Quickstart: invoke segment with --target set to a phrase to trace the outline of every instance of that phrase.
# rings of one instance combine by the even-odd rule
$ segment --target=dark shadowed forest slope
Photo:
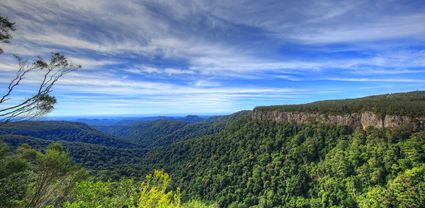
[[[14,122],[5,124],[0,126],[0,135],[15,135],[30,136],[53,141],[81,142],[85,143],[102,145],[118,147],[125,147],[133,145],[119,140],[113,137],[102,132],[92,128],[85,124],[75,122],[57,121],[30,121],[28,122]]]
[[[141,145],[147,148],[152,148],[164,146],[171,144],[174,142],[205,135],[213,134],[220,131],[232,120],[234,116],[217,116],[203,119],[197,116],[188,116],[181,118],[161,118],[150,120],[146,120],[129,122],[127,121],[106,125],[92,125],[92,127],[112,136],[119,138],[122,140]]]
[[[34,148],[40,150],[45,149],[51,142],[56,141],[61,142],[74,161],[91,171],[93,175],[103,178],[117,179],[124,176],[137,176],[141,175],[141,159],[146,150],[135,144],[120,140],[90,127],[85,124],[75,122],[53,121],[30,121],[26,122],[16,122],[0,125],[0,141],[7,143],[13,150],[23,144],[28,144]]]
[[[140,144],[144,146],[149,146],[157,140],[189,124],[188,122],[173,120],[167,120],[159,119],[161,120],[145,121],[138,121],[130,123],[122,124],[119,123],[114,125],[102,126],[95,126],[93,127],[100,130],[103,132],[122,139],[126,141]]]
[[[69,142],[61,140],[61,142],[67,153],[71,156],[72,160],[88,170],[94,176],[103,179],[118,179],[122,177],[132,177],[137,178],[142,177],[146,170],[141,164],[145,161],[141,159],[147,150],[139,148],[126,148],[109,146],[79,142]],[[27,144],[38,150],[43,150],[54,140],[48,140],[29,136],[15,135],[8,135],[0,135],[0,141],[4,142],[9,145],[12,150],[17,149],[20,145]]]

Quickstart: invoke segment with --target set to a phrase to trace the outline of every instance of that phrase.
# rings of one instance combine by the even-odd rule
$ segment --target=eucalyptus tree
[[[20,57],[15,55],[18,65],[16,72],[5,86],[6,90],[0,91],[0,124],[15,120],[29,119],[47,114],[53,110],[57,101],[55,97],[51,95],[54,86],[64,75],[81,67],[82,66],[73,64],[61,53],[52,53],[49,59],[46,60],[39,56],[29,59]],[[12,37],[11,32],[16,30],[15,23],[11,22],[8,18],[0,16],[0,42],[9,43]],[[30,96],[22,98],[22,95],[18,95],[17,88],[30,76],[36,77],[40,78],[38,82],[32,83],[33,89]],[[4,52],[0,47],[0,54]]]

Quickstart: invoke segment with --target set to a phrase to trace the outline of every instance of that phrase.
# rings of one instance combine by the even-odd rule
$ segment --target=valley
[[[63,121],[30,121],[10,123],[0,127],[0,139],[14,149],[23,144],[28,144],[35,149],[43,150],[53,141],[59,141],[75,162],[88,170],[95,180],[111,180],[116,181],[127,178],[142,180],[146,174],[159,169],[169,173],[172,180],[170,189],[182,188],[183,200],[197,199],[223,207],[371,207],[379,204],[391,207],[421,207],[424,203],[425,156],[425,133],[421,127],[410,123],[424,116],[425,92],[409,92],[411,93],[390,94],[343,101],[326,101],[303,105],[259,107],[251,111],[242,111],[226,116],[202,118],[193,117],[179,118],[164,118],[140,121],[86,124]],[[366,126],[344,122],[330,122],[334,116],[362,114],[364,112],[373,112],[381,118],[391,115],[404,116],[409,119],[397,120],[398,125]],[[392,105],[381,105],[394,97],[398,100]]]

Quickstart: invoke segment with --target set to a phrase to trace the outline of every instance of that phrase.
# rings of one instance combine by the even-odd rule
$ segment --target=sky
[[[425,90],[425,1],[366,1],[362,0],[346,1],[267,1],[218,0],[214,1],[188,0],[139,0],[101,0],[97,1],[77,0],[1,0],[0,5],[0,15],[6,16],[17,25],[10,44],[0,43],[5,52],[0,55],[0,91],[12,77],[18,64],[13,54],[30,59],[35,56],[48,57],[51,52],[61,52],[76,64],[81,64],[82,68],[63,77],[55,87],[53,94],[59,101],[50,116],[148,115],[195,114],[226,114],[265,105],[292,104],[328,99],[353,98],[377,94],[421,90]],[[38,80],[36,75],[27,77],[26,82],[14,93],[14,101],[28,97]]]

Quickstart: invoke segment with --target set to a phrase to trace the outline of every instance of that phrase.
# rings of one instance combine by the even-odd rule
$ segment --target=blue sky
[[[24,0],[1,0],[0,5],[0,14],[8,17],[18,25],[12,43],[0,45],[6,52],[0,56],[0,87],[4,85],[11,77],[17,65],[11,54],[29,57],[40,55],[46,57],[52,52],[61,52],[68,56],[74,63],[81,64],[83,68],[64,77],[53,91],[59,102],[51,116],[88,115],[156,115],[179,114],[225,114],[262,105],[301,103],[326,99],[351,98],[375,94],[425,89],[425,1],[269,1],[189,1],[144,1],[110,0],[94,1],[80,0],[44,1]],[[28,96],[38,79],[36,75],[27,77],[27,81],[15,95],[15,101]]]

